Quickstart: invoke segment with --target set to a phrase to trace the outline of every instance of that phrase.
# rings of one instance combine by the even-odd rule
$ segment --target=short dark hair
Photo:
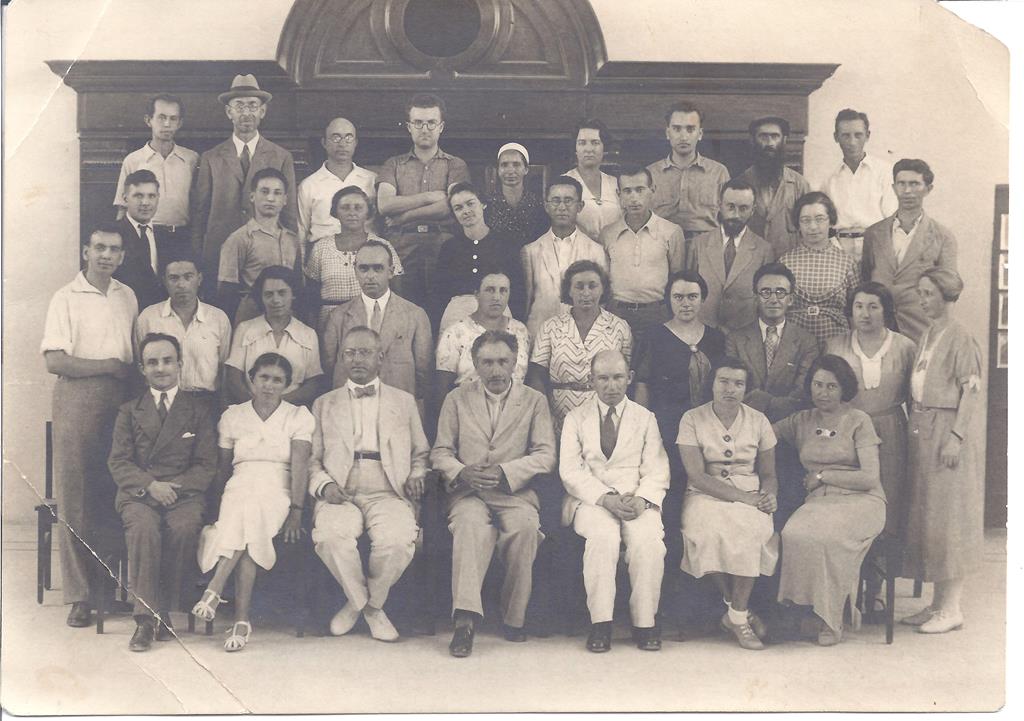
[[[752,137],[756,136],[758,130],[761,126],[771,124],[777,125],[780,129],[783,135],[788,137],[790,133],[790,124],[786,119],[776,116],[765,116],[753,120],[748,127],[749,135]]]
[[[859,120],[863,121],[865,126],[866,131],[870,132],[870,123],[867,114],[848,108],[839,111],[835,119],[834,132],[839,133],[839,122]]]
[[[762,266],[754,273],[752,281],[752,287],[756,294],[758,284],[761,278],[767,275],[778,275],[786,278],[790,285],[791,293],[796,287],[796,278],[792,271],[785,265],[776,261]]]
[[[118,235],[122,240],[122,245],[124,242],[124,231],[121,225],[115,221],[104,220],[87,227],[91,228],[82,236],[82,247],[89,246],[93,235],[97,233],[110,234]]]
[[[593,129],[598,131],[599,137],[603,145],[607,148],[611,143],[613,138],[606,126],[600,119],[594,118],[585,118],[577,123],[574,127],[572,137],[574,141],[578,138],[579,131],[583,129]]]
[[[159,276],[162,278],[166,276],[167,267],[172,263],[183,262],[187,262],[193,264],[197,272],[201,273],[202,269],[199,261],[193,252],[189,249],[184,249],[178,248],[159,255],[159,265],[158,263]]]
[[[505,277],[509,282],[511,295],[511,290],[512,276],[509,270],[508,270],[502,266],[494,264],[496,265],[486,265],[480,268],[478,274],[477,293],[481,289],[485,278],[492,275],[500,275]]]
[[[804,390],[807,398],[811,398],[811,387],[814,376],[820,369],[832,373],[840,384],[842,401],[848,402],[857,396],[859,388],[856,375],[848,362],[842,357],[832,354],[824,354],[817,357],[813,362],[805,378]]]
[[[123,185],[123,190],[126,192],[129,186],[136,186],[149,183],[155,184],[159,190],[160,184],[156,176],[151,170],[145,169],[140,169],[128,174],[125,179]]]
[[[703,398],[699,399],[691,399],[691,406],[695,407],[700,404],[713,399],[713,386],[718,371],[722,369],[727,369],[742,370],[745,374],[746,393],[749,393],[752,389],[753,374],[749,366],[743,361],[733,356],[723,355],[714,360],[712,364],[711,370],[707,376],[702,388]]]
[[[430,93],[417,93],[406,103],[406,118],[408,119],[411,108],[438,108],[440,112],[442,123],[446,118],[447,111],[445,103],[442,98]]]
[[[371,335],[376,341],[379,348],[381,344],[380,334],[368,326],[362,325],[355,326],[347,330],[343,337],[341,338],[340,345],[343,346],[346,338],[353,333],[363,333]]]
[[[862,294],[874,296],[878,298],[883,310],[884,323],[887,328],[894,331],[898,330],[895,308],[895,303],[892,293],[884,284],[874,281],[868,281],[860,284],[852,290],[848,297],[845,308],[845,314],[847,318],[852,318],[853,306],[856,296]]]
[[[704,119],[704,113],[698,106],[687,100],[681,100],[672,104],[665,113],[665,123],[667,128],[671,123],[672,114],[678,113],[697,113],[701,127],[703,127]]]
[[[737,176],[724,183],[720,191],[720,199],[724,197],[724,193],[728,190],[743,191],[749,191],[755,194],[755,200],[756,198],[756,190],[752,184],[741,177]]]
[[[706,281],[697,271],[691,270],[680,270],[670,274],[664,290],[664,300],[667,308],[671,309],[671,290],[675,283],[680,281],[694,283],[698,285],[700,289],[702,301],[706,299],[708,294],[708,286]]]
[[[470,181],[460,181],[455,183],[454,183],[448,188],[447,193],[448,202],[450,207],[453,196],[459,193],[466,192],[473,194],[478,200],[482,202],[483,196],[479,190]]]
[[[926,162],[920,159],[901,159],[894,164],[893,169],[893,179],[895,183],[897,174],[902,171],[916,172],[922,175],[926,185],[931,186],[934,180],[934,173]]]
[[[285,282],[296,296],[298,295],[299,280],[293,270],[284,266],[275,265],[264,268],[259,274],[255,280],[250,294],[257,305],[261,313],[265,313],[266,309],[262,299],[262,294],[265,283],[269,280],[279,280]]]
[[[570,265],[566,270],[561,280],[561,302],[571,305],[572,301],[569,292],[573,276],[585,272],[593,272],[598,275],[602,283],[602,294],[599,302],[603,307],[611,298],[611,284],[607,271],[599,264],[590,260],[578,260]]]
[[[290,386],[292,382],[292,366],[289,360],[282,355],[274,352],[266,352],[257,357],[248,372],[248,376],[251,382],[254,382],[256,373],[263,367],[277,367],[284,371],[286,386]]]
[[[390,265],[393,268],[395,264],[395,259],[391,248],[385,243],[380,240],[371,238],[362,244],[356,251],[357,254],[359,250],[368,247],[379,247],[385,250],[388,256]]]
[[[943,298],[947,302],[954,302],[958,300],[964,288],[964,284],[960,275],[955,271],[949,269],[937,267],[931,267],[922,272],[921,278],[928,278],[939,290]]]
[[[338,190],[332,197],[329,213],[333,217],[340,220],[336,210],[338,204],[342,198],[351,195],[357,195],[363,198],[366,202],[369,210],[368,217],[372,217],[374,213],[373,203],[365,191],[360,187],[353,185],[349,185]]]
[[[167,93],[159,93],[149,98],[149,109],[148,116],[152,118],[156,110],[156,102],[159,101],[176,104],[179,109],[179,119],[183,119],[185,115],[185,106],[181,99],[175,95]]]
[[[139,342],[139,353],[138,353],[140,365],[143,358],[145,349],[149,344],[162,341],[168,342],[174,347],[178,361],[182,361],[181,346],[179,341],[175,336],[162,333],[156,333],[150,332]]]
[[[474,340],[471,346],[471,356],[475,364],[480,349],[486,344],[499,343],[505,343],[515,357],[518,353],[518,342],[515,335],[506,331],[498,330],[487,330]]]
[[[803,195],[797,199],[791,212],[792,221],[794,226],[799,226],[799,216],[801,209],[809,205],[820,204],[826,208],[830,223],[830,227],[834,227],[838,220],[837,210],[831,198],[825,193],[818,191],[811,191]]]
[[[617,183],[621,184],[621,178],[625,176],[635,176],[643,174],[646,178],[648,187],[651,188],[654,186],[653,175],[649,169],[639,164],[631,162],[627,162],[620,165],[616,174]]]
[[[582,200],[583,196],[583,189],[581,183],[574,178],[565,175],[561,175],[554,178],[548,185],[544,195],[545,201],[552,187],[561,185],[573,187],[577,193],[577,199]]]
[[[274,178],[281,181],[286,192],[289,192],[289,185],[286,177],[283,172],[276,168],[269,167],[258,170],[253,176],[250,182],[250,190],[255,191],[260,181],[269,178]]]

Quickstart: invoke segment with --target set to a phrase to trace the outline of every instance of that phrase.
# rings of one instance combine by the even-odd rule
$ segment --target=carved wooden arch
[[[529,90],[584,89],[607,59],[603,37],[596,16],[586,0],[353,0],[297,0],[283,26],[277,56],[279,64],[302,89],[343,90],[374,87],[382,90],[413,89],[424,84],[482,90],[491,87]],[[445,58],[427,54],[406,31],[404,20],[407,13],[441,6],[479,17],[478,29],[468,46]]]

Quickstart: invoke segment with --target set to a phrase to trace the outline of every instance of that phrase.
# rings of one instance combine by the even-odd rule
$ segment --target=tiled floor
[[[223,636],[181,635],[181,642],[162,643],[146,654],[130,653],[126,646],[134,625],[128,616],[112,617],[104,634],[66,627],[59,592],[47,593],[44,605],[36,605],[34,528],[6,523],[3,536],[2,705],[14,714],[117,714],[471,711],[838,710],[994,710],[1002,705],[1004,693],[1006,533],[989,533],[984,567],[971,580],[965,599],[966,629],[941,636],[926,636],[898,626],[895,644],[886,647],[882,627],[868,625],[833,649],[799,642],[748,653],[723,637],[684,642],[667,641],[661,653],[642,653],[627,643],[628,628],[617,629],[621,642],[605,655],[587,654],[581,638],[553,637],[513,645],[490,633],[479,634],[472,658],[456,660],[447,655],[447,631],[386,646],[362,634],[344,638],[294,637],[286,627],[257,627],[248,648],[234,655],[221,650]],[[897,611],[900,616],[921,608],[928,599],[912,599],[910,582],[900,582]]]

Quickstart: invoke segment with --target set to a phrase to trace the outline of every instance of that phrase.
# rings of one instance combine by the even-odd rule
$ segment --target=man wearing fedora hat
[[[233,126],[233,136],[202,154],[195,188],[192,233],[193,249],[201,259],[204,279],[203,296],[213,300],[222,244],[230,234],[254,217],[248,189],[253,175],[264,168],[274,168],[284,173],[289,193],[296,188],[293,157],[289,151],[261,136],[258,129],[272,94],[259,88],[256,78],[249,74],[235,76],[229,90],[217,96]],[[281,215],[281,224],[293,230],[296,226],[294,207],[286,205]]]

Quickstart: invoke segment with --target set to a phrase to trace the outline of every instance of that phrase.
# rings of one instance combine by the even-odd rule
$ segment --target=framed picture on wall
[[[1008,214],[1005,213],[1001,215],[1000,234],[1000,249],[1004,251],[1009,251]]]
[[[1009,308],[1008,299],[1008,293],[1004,291],[999,294],[998,330],[1008,330],[1008,312]]]
[[[1008,332],[1004,331],[1000,331],[997,337],[997,368],[1002,369],[1008,369]]]
[[[999,290],[1008,290],[1009,286],[1008,253],[1001,253],[999,257],[999,264],[998,287]]]

